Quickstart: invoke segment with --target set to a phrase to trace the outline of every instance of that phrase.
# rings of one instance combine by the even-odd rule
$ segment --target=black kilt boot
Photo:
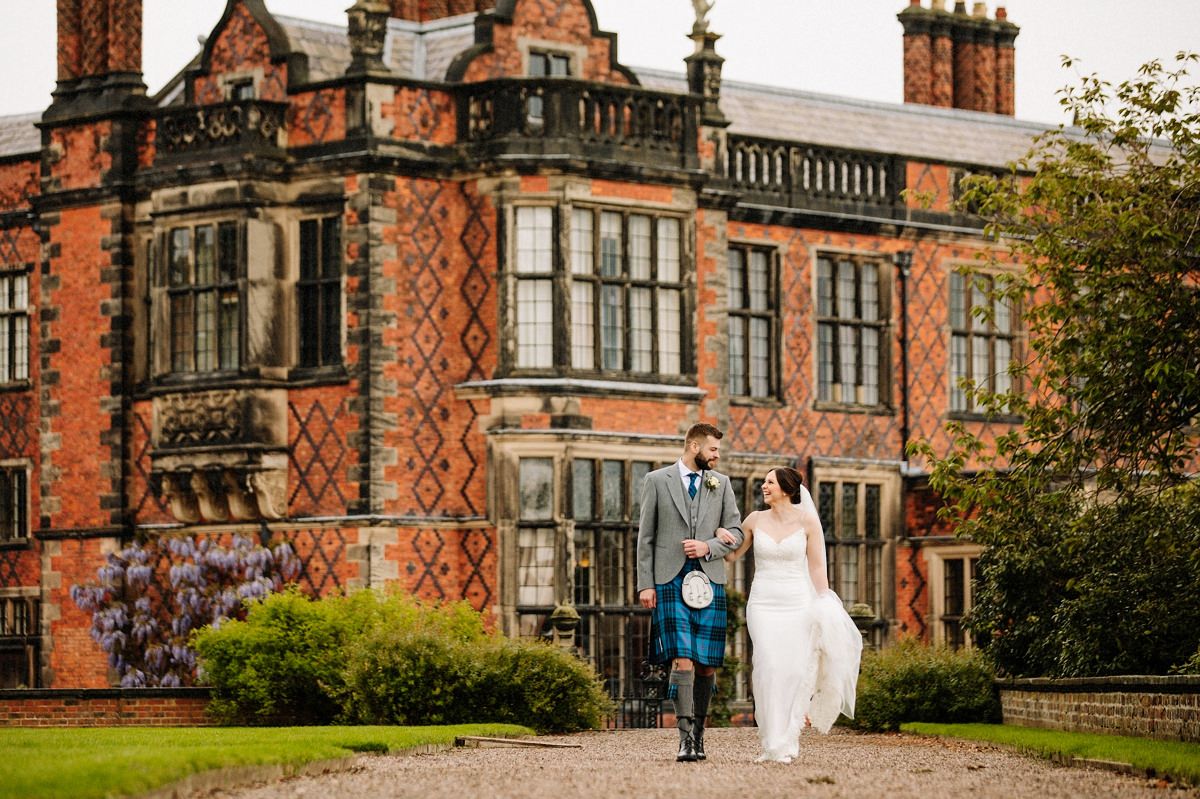
[[[693,692],[695,675],[693,670],[676,670],[671,671],[669,681],[676,689],[675,705],[677,726],[680,734],[679,750],[676,759],[680,762],[695,762],[697,757],[693,735],[694,723],[694,711]]]
[[[694,685],[694,710],[693,739],[696,759],[702,761],[707,759],[704,747],[704,734],[706,719],[711,698],[715,685],[715,675],[696,675]]]

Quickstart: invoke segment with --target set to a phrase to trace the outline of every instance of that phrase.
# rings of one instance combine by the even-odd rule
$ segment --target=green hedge
[[[598,728],[610,704],[592,667],[573,655],[542,642],[511,641],[485,631],[481,616],[465,603],[424,604],[402,593],[384,597],[366,590],[349,597],[329,597],[315,602],[296,592],[273,595],[252,606],[245,620],[199,631],[195,639],[203,679],[213,687],[212,712],[225,722],[258,724],[347,722],[352,723],[418,725],[482,722],[518,723],[543,732]]]
[[[999,720],[999,701],[994,685],[994,668],[984,655],[979,652],[927,646],[910,637],[882,650],[865,652],[859,677],[855,718],[852,726],[873,731],[897,730],[902,722],[934,722],[949,723],[990,722]]]

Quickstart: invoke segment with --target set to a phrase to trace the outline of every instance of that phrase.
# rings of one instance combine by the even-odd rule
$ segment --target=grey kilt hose
[[[726,600],[725,585],[712,583],[713,601],[703,609],[691,608],[684,603],[682,597],[682,582],[685,574],[700,568],[698,560],[690,559],[672,581],[655,586],[657,602],[652,614],[651,628],[652,638],[651,662],[666,663],[677,658],[686,658],[704,666],[719,667],[723,665],[726,642]]]

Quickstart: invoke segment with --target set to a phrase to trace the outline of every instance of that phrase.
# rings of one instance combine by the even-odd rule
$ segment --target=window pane
[[[549,273],[553,266],[553,233],[552,229],[553,209],[546,207],[521,207],[516,210],[517,224],[517,251],[515,271],[519,273]]]
[[[750,396],[755,397],[766,397],[770,394],[769,377],[770,352],[769,347],[769,324],[767,320],[760,318],[752,318],[750,322],[750,355],[749,359],[750,375]]]
[[[299,246],[300,268],[300,280],[311,280],[318,277],[319,261],[319,228],[317,220],[303,220],[300,224],[300,239]]]
[[[682,353],[681,349],[682,327],[681,291],[677,289],[660,289],[658,293],[658,313],[659,361],[658,370],[661,375],[677,375],[682,373]]]
[[[967,370],[967,337],[963,335],[953,335],[951,339],[951,383],[950,387],[951,409],[957,411],[963,411],[967,410],[966,394],[959,385],[961,378],[968,377]]]
[[[997,332],[1004,334],[1008,334],[1012,332],[1012,316],[1010,303],[1005,298],[997,298],[994,305],[995,311],[994,326]]]
[[[629,220],[629,273],[631,278],[635,280],[651,280],[651,230],[649,217],[638,215],[630,215]]]
[[[572,272],[576,274],[594,274],[593,237],[593,225],[594,215],[590,210],[580,209],[575,209],[572,214],[571,245],[571,258]]]
[[[729,308],[734,309],[742,309],[746,308],[745,288],[743,280],[744,272],[744,260],[745,256],[742,250],[730,249],[727,255],[727,259]]]
[[[521,528],[518,532],[518,603],[522,605],[551,605],[555,604],[554,579],[554,530],[550,528]]]
[[[190,285],[189,265],[189,258],[191,242],[191,232],[189,228],[176,228],[171,231],[169,242],[168,273],[168,282],[171,287]]]
[[[601,306],[600,310],[601,334],[601,364],[603,369],[624,369],[624,321],[623,292],[621,286],[604,285],[601,289]]]
[[[208,285],[214,283],[215,249],[215,233],[212,225],[203,225],[195,227],[195,285]]]
[[[586,459],[574,459],[573,463],[572,478],[573,518],[577,521],[591,520],[594,516],[593,501],[594,482],[593,477],[594,468],[593,461]]]
[[[881,535],[881,487],[876,484],[869,484],[865,486],[864,506],[864,537],[871,539],[879,539]]]
[[[832,401],[832,388],[835,377],[834,340],[834,326],[829,324],[818,324],[818,398],[822,401]]]
[[[553,361],[553,326],[552,285],[550,280],[520,280],[517,287],[517,366],[528,368],[549,368]]]
[[[558,54],[553,54],[549,56],[549,75],[553,77],[562,77],[569,76],[569,59],[566,55]]]
[[[971,343],[972,347],[972,370],[971,377],[977,387],[987,387],[989,383],[990,370],[988,339],[983,336],[974,336]]]
[[[869,405],[877,405],[880,400],[880,363],[879,330],[872,328],[863,328],[862,333],[862,350],[863,366],[861,403]]]
[[[996,361],[995,365],[994,386],[995,391],[999,393],[1008,393],[1011,388],[1011,377],[1008,371],[1012,359],[1011,344],[1007,339],[997,339],[995,343]]]
[[[631,371],[648,372],[652,371],[653,345],[651,289],[645,288],[634,288],[630,290]]]
[[[0,312],[7,311],[12,308],[12,296],[14,292],[14,283],[15,277],[10,276],[0,277]]]
[[[840,377],[841,387],[839,401],[843,403],[853,403],[858,401],[856,394],[857,370],[857,360],[858,356],[856,344],[855,328],[849,325],[842,325],[839,329],[839,340],[838,345]]]
[[[944,560],[945,576],[944,580],[945,602],[944,607],[946,615],[962,615],[964,611],[964,560],[956,558]]]
[[[302,366],[316,366],[320,364],[320,341],[321,295],[320,286],[311,284],[298,286],[298,294],[300,362]]]
[[[22,314],[13,317],[12,340],[13,359],[11,377],[15,380],[24,380],[28,378],[29,355],[29,335],[28,328],[29,320],[27,315]],[[0,370],[0,375],[8,374],[7,370]]]
[[[14,326],[9,323],[14,320],[10,317],[0,320],[0,378],[7,380],[16,379],[14,360]]]
[[[960,330],[967,329],[965,282],[963,275],[953,271],[950,275],[950,323],[952,328]]]
[[[519,463],[520,517],[522,521],[551,519],[552,514],[552,499],[553,463],[551,458],[521,458]]]
[[[750,255],[749,268],[749,297],[750,309],[754,311],[766,311],[769,307],[769,260],[767,255],[760,251],[752,251]]]
[[[579,369],[595,369],[595,346],[593,284],[581,281],[572,283],[572,367]]]
[[[323,290],[322,329],[321,339],[322,347],[322,362],[327,365],[341,363],[341,295],[340,282],[327,283]]]
[[[859,601],[858,569],[859,563],[859,547],[855,545],[841,545],[837,547],[839,563],[839,578],[840,588],[838,592],[843,602],[847,606]]]
[[[641,505],[641,496],[644,480],[651,469],[651,464],[647,462],[640,462],[636,461],[631,464],[631,518],[636,521],[639,517]]]
[[[323,276],[331,279],[340,278],[341,272],[341,229],[340,219],[336,217],[324,219],[321,226],[322,234],[322,243],[321,252],[323,268]]]
[[[836,483],[828,482],[820,482],[818,486],[818,514],[827,538],[837,538],[837,530],[835,526],[835,516],[836,508],[835,504],[836,488]]]
[[[988,325],[986,321],[982,320],[975,316],[974,309],[979,308],[984,309],[988,308],[990,304],[986,295],[986,289],[988,281],[983,276],[975,276],[971,282],[972,328],[981,330],[987,329]]]
[[[622,275],[621,260],[621,245],[622,241],[621,224],[621,215],[610,212],[603,212],[601,216],[600,245],[601,250],[600,273],[602,277],[618,277]]]
[[[606,520],[622,520],[624,513],[624,466],[622,461],[605,460],[602,467],[602,487],[603,495],[602,518]]]
[[[217,318],[216,295],[215,291],[205,291],[196,293],[195,367],[197,371],[210,371],[216,369],[216,340]]]
[[[841,517],[841,528],[839,537],[843,539],[853,539],[858,538],[858,485],[854,483],[842,483]]]
[[[657,262],[657,277],[660,282],[676,283],[680,281],[680,263],[681,259],[680,236],[680,223],[678,219],[665,218],[657,220]]]
[[[237,280],[239,275],[238,238],[238,225],[234,223],[223,223],[218,226],[218,279],[223,283],[231,283]]]
[[[620,533],[616,530],[606,529],[598,532],[599,544],[598,551],[600,570],[598,582],[601,603],[607,605],[622,605],[625,600],[625,551]]]
[[[574,576],[574,601],[577,606],[584,606],[594,604],[596,592],[596,581],[597,573],[595,548],[593,542],[593,531],[586,528],[576,528],[574,535],[574,555],[575,559]]]
[[[846,319],[852,319],[857,317],[856,308],[856,272],[854,264],[849,261],[840,261],[838,265],[838,278],[837,291],[838,306],[837,316]]]
[[[817,273],[817,293],[818,315],[826,317],[834,316],[832,263],[826,258],[819,258]]]
[[[239,353],[238,297],[236,291],[226,291],[221,294],[220,303],[219,335],[220,349],[220,369],[236,369],[240,362]]]
[[[878,270],[875,266],[867,264],[862,269],[862,304],[861,319],[868,321],[875,321],[880,318],[879,297],[879,279]]]
[[[190,371],[192,367],[193,326],[192,297],[189,293],[171,296],[172,369],[176,371]]]
[[[747,390],[746,334],[745,331],[746,321],[743,317],[735,316],[729,316],[729,390],[731,394],[744,395]]]
[[[529,53],[529,76],[534,77],[546,77],[549,73],[549,58],[547,54],[543,53]]]

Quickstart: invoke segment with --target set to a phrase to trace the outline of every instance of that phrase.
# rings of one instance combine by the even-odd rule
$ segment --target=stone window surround
[[[784,249],[782,245],[774,241],[744,238],[729,238],[728,250],[740,249],[748,253],[752,251],[766,252],[769,256],[768,293],[773,305],[764,313],[752,313],[760,317],[768,315],[772,318],[769,345],[768,393],[763,397],[730,392],[730,401],[740,404],[757,404],[764,403],[775,405],[782,403],[781,386],[783,306],[785,302],[782,292],[781,278]],[[729,298],[729,309],[731,319],[735,314],[732,298]],[[749,318],[752,312],[739,306],[737,310],[745,310],[744,318]]]
[[[967,268],[984,276],[992,277],[1006,273],[1016,273],[1020,271],[1018,267],[1006,267],[981,269],[976,261],[953,260],[946,263],[944,267],[946,271],[945,284],[946,315],[944,330],[946,345],[946,366],[947,414],[950,418],[976,420],[986,418],[986,414],[976,410],[952,410],[950,398],[953,394],[956,380],[952,358],[952,340],[956,330],[953,326],[950,311],[951,307],[950,288],[951,275],[958,269]],[[1020,359],[1025,349],[1026,341],[1025,329],[1021,321],[1022,308],[1019,306],[1011,310],[1012,333],[1009,338],[1012,346],[1012,358],[1016,360]],[[1020,417],[1013,415],[1002,415],[997,418],[1001,421],[1018,422]],[[969,306],[966,313],[970,313]]]
[[[7,531],[0,531],[0,547],[8,548],[15,547],[24,548],[30,546],[32,539],[30,528],[31,499],[30,482],[33,466],[32,462],[26,458],[0,459],[0,472],[17,474],[22,473],[24,477],[23,483],[24,495],[16,499],[17,503],[22,503],[23,507],[13,506],[12,511],[13,515],[19,516],[18,526],[23,527],[23,535],[7,537]],[[0,502],[7,501],[7,497],[0,497]]]
[[[938,545],[928,546],[923,549],[927,561],[930,608],[927,626],[931,633],[931,639],[934,644],[946,644],[947,640],[941,618],[945,612],[945,561],[955,559],[961,559],[965,561],[979,557],[983,550],[982,545],[965,543],[947,546]],[[973,605],[973,590],[965,590],[964,595],[964,615],[970,611]],[[975,648],[970,637],[964,634],[964,648],[969,649]],[[970,583],[969,571],[964,571],[964,578]]]

